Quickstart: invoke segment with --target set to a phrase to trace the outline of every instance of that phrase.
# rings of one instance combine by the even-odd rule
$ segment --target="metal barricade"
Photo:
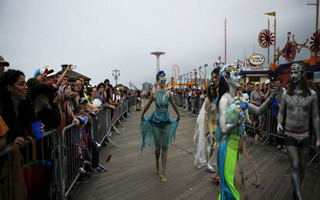
[[[193,110],[194,110],[193,114],[197,115],[199,112],[199,98],[198,97],[194,97],[194,105],[192,106],[194,106]]]
[[[277,118],[279,110],[278,106],[270,106],[265,113],[265,128],[263,129],[265,132],[265,134],[260,138],[259,142],[265,137],[266,137],[265,141],[261,144],[264,145],[273,135],[273,137],[282,138],[283,140],[283,135],[278,133],[277,130]]]
[[[94,117],[92,121],[93,131],[93,139],[99,143],[100,145],[107,140],[115,147],[117,148],[117,146],[113,140],[111,138],[112,133],[111,132],[111,110],[107,108],[101,108],[103,109],[99,109],[99,113]]]
[[[63,180],[63,190],[61,191],[65,191],[64,196],[65,197],[67,197],[72,188],[76,182],[76,181],[80,175],[80,171],[79,170],[83,165],[84,161],[82,153],[82,149],[81,145],[83,145],[83,141],[82,143],[83,138],[80,137],[80,132],[79,127],[74,124],[71,124],[67,126],[62,130],[62,158]]]
[[[173,100],[178,107],[180,107],[180,96],[178,94],[174,93],[172,97],[173,97]]]
[[[175,103],[179,108],[180,106],[180,96],[176,94],[174,94],[173,97]]]
[[[189,102],[190,102],[189,105],[190,109],[190,113],[193,114],[194,112],[194,108],[195,98],[194,97],[190,97]]]
[[[43,138],[35,141],[35,160],[33,160],[32,151],[33,146],[30,140],[26,139],[20,150],[24,157],[23,163],[26,164],[35,161],[40,160],[47,165],[52,168],[52,176],[46,178],[50,178],[49,188],[48,193],[45,193],[47,199],[64,199],[61,197],[62,191],[62,182],[61,184],[62,177],[62,173],[60,165],[61,163],[61,150],[59,134],[57,130],[54,130],[43,133]],[[1,166],[3,171],[6,164],[8,183],[8,188],[1,188],[0,199],[3,199],[2,194],[6,191],[8,196],[5,196],[5,199],[14,199],[13,194],[13,182],[12,178],[13,174],[12,168],[13,160],[12,156],[13,148],[14,147],[10,146],[0,152],[0,158],[2,166]],[[16,188],[18,191],[22,188]],[[41,174],[38,175],[41,176]]]
[[[121,123],[123,125],[121,121],[119,120],[121,115],[121,106],[118,106],[114,112],[115,112],[115,116],[112,118],[112,122],[111,126],[114,131],[116,131],[116,132],[119,136],[121,133],[117,128],[115,125],[117,122]]]
[[[49,131],[44,134],[42,139],[35,142],[36,150],[36,159],[49,160],[53,162],[53,175],[49,193],[48,199],[65,199],[69,194],[80,175],[79,168],[84,166],[85,155],[81,145],[85,145],[79,129],[74,123],[65,127],[62,131],[61,138],[58,131],[56,130]],[[114,126],[118,122],[124,126],[120,119],[125,119],[126,114],[129,112],[131,105],[130,100],[125,100],[115,111],[115,117],[111,116],[111,110],[103,108],[99,110],[99,114],[93,118],[93,136],[95,140],[101,143],[107,139],[113,146],[118,147],[111,139],[111,129],[115,130],[119,134],[120,134],[119,130]],[[12,159],[11,154],[13,150],[12,147],[8,147],[0,152],[1,161],[6,161],[8,168],[8,190],[9,199],[13,199],[12,169],[11,171]],[[31,161],[30,151],[31,153],[32,144],[29,140],[25,140],[23,149],[26,155],[25,158],[25,163]],[[0,194],[0,200],[2,196]]]
[[[315,162],[315,160],[318,156],[319,154],[320,156],[320,152],[318,150],[317,152],[317,147],[312,145],[310,146],[312,150],[313,149],[316,150],[316,153],[312,158],[307,165],[308,168],[314,160]],[[320,160],[315,166],[314,168],[316,168],[320,166]]]
[[[189,109],[187,107],[188,103],[188,99],[185,95],[183,98],[184,99],[183,102],[183,109],[185,110]]]
[[[183,99],[180,93],[179,95],[178,93],[177,98],[177,104],[180,108],[183,107],[183,100],[181,99]]]
[[[123,102],[123,106],[122,109],[123,107],[121,115],[122,119],[124,119],[126,122],[126,117],[128,116],[129,108],[129,101],[127,100]]]

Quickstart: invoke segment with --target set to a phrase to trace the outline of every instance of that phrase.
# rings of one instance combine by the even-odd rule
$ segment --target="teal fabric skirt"
[[[142,152],[146,145],[155,148],[157,144],[158,145],[164,148],[168,148],[172,140],[175,140],[177,125],[178,127],[178,120],[176,119],[165,122],[160,123],[156,123],[152,121],[149,116],[149,119],[145,118],[141,121],[140,127],[142,136],[142,142],[140,150]]]

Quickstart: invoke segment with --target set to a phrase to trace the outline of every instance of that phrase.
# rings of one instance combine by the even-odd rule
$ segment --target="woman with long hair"
[[[210,160],[211,157],[216,145],[215,130],[216,132],[216,122],[217,110],[215,100],[217,96],[216,89],[216,85],[212,82],[208,87],[208,93],[205,99],[197,118],[196,126],[194,136],[194,142],[197,146],[197,150],[195,156],[194,165],[198,165],[198,167],[206,166],[205,171],[212,173],[216,172],[215,171]]]
[[[223,137],[220,143],[217,154],[218,168],[219,175],[221,179],[221,192],[218,198],[223,200],[228,199],[245,199],[247,198],[242,170],[240,164],[240,157],[242,150],[245,152],[248,157],[243,140],[244,135],[242,119],[240,113],[244,111],[244,108],[240,105],[238,105],[239,101],[236,101],[236,94],[240,86],[240,76],[239,76],[236,68],[232,67],[225,67],[223,73],[225,78],[218,81],[225,80],[228,86],[223,94],[219,100],[219,127],[221,134]],[[257,115],[261,114],[266,110],[274,95],[274,91],[267,100],[259,107],[247,102],[246,106],[253,115]]]
[[[290,68],[290,80],[288,86],[288,90],[282,95],[279,112],[277,130],[279,133],[284,135],[284,143],[286,147],[288,158],[290,162],[290,175],[293,188],[293,195],[294,199],[302,199],[301,192],[301,185],[303,182],[308,161],[309,155],[312,131],[310,131],[310,124],[312,124],[314,130],[316,142],[316,149],[320,148],[319,128],[320,130],[319,124],[318,101],[316,92],[309,87],[306,80],[304,67],[302,63],[293,63]]]
[[[34,120],[34,115],[33,108],[29,99],[27,95],[28,87],[26,83],[24,73],[18,70],[9,70],[0,75],[0,114],[5,122],[9,129],[6,135],[6,144],[14,143],[22,145],[24,141],[24,137],[30,133],[31,131],[30,123]]]
[[[173,138],[175,138],[176,129],[180,118],[180,115],[177,107],[173,100],[171,92],[168,91],[166,87],[166,79],[165,74],[162,70],[157,73],[156,79],[160,89],[152,91],[152,93],[149,101],[145,107],[141,115],[141,130],[142,138],[141,153],[143,150],[146,144],[155,148],[156,166],[155,173],[160,175],[160,167],[159,162],[160,154],[161,152],[161,160],[162,164],[160,180],[163,182],[167,181],[166,174],[166,165],[168,149],[170,143]],[[148,118],[148,119],[143,116],[148,109],[153,101],[155,102],[155,110]],[[177,119],[171,120],[168,110],[169,106],[169,101],[177,114]]]

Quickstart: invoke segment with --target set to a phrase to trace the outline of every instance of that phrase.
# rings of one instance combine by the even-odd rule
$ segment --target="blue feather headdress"
[[[162,77],[166,76],[165,72],[161,70],[162,71],[158,71],[157,76]]]

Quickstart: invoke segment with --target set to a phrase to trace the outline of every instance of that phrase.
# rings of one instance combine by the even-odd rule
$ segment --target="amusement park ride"
[[[191,73],[190,71],[190,76],[188,79],[188,75],[186,78],[184,75],[180,75],[180,71],[179,66],[175,64],[172,68],[172,75],[170,83],[167,85],[170,87],[176,87],[195,86],[201,88],[206,88],[208,84],[206,80],[206,73],[205,73],[201,70],[202,66],[200,66],[198,70],[196,69],[194,69]],[[206,71],[207,64],[206,65],[205,63],[204,68]]]

